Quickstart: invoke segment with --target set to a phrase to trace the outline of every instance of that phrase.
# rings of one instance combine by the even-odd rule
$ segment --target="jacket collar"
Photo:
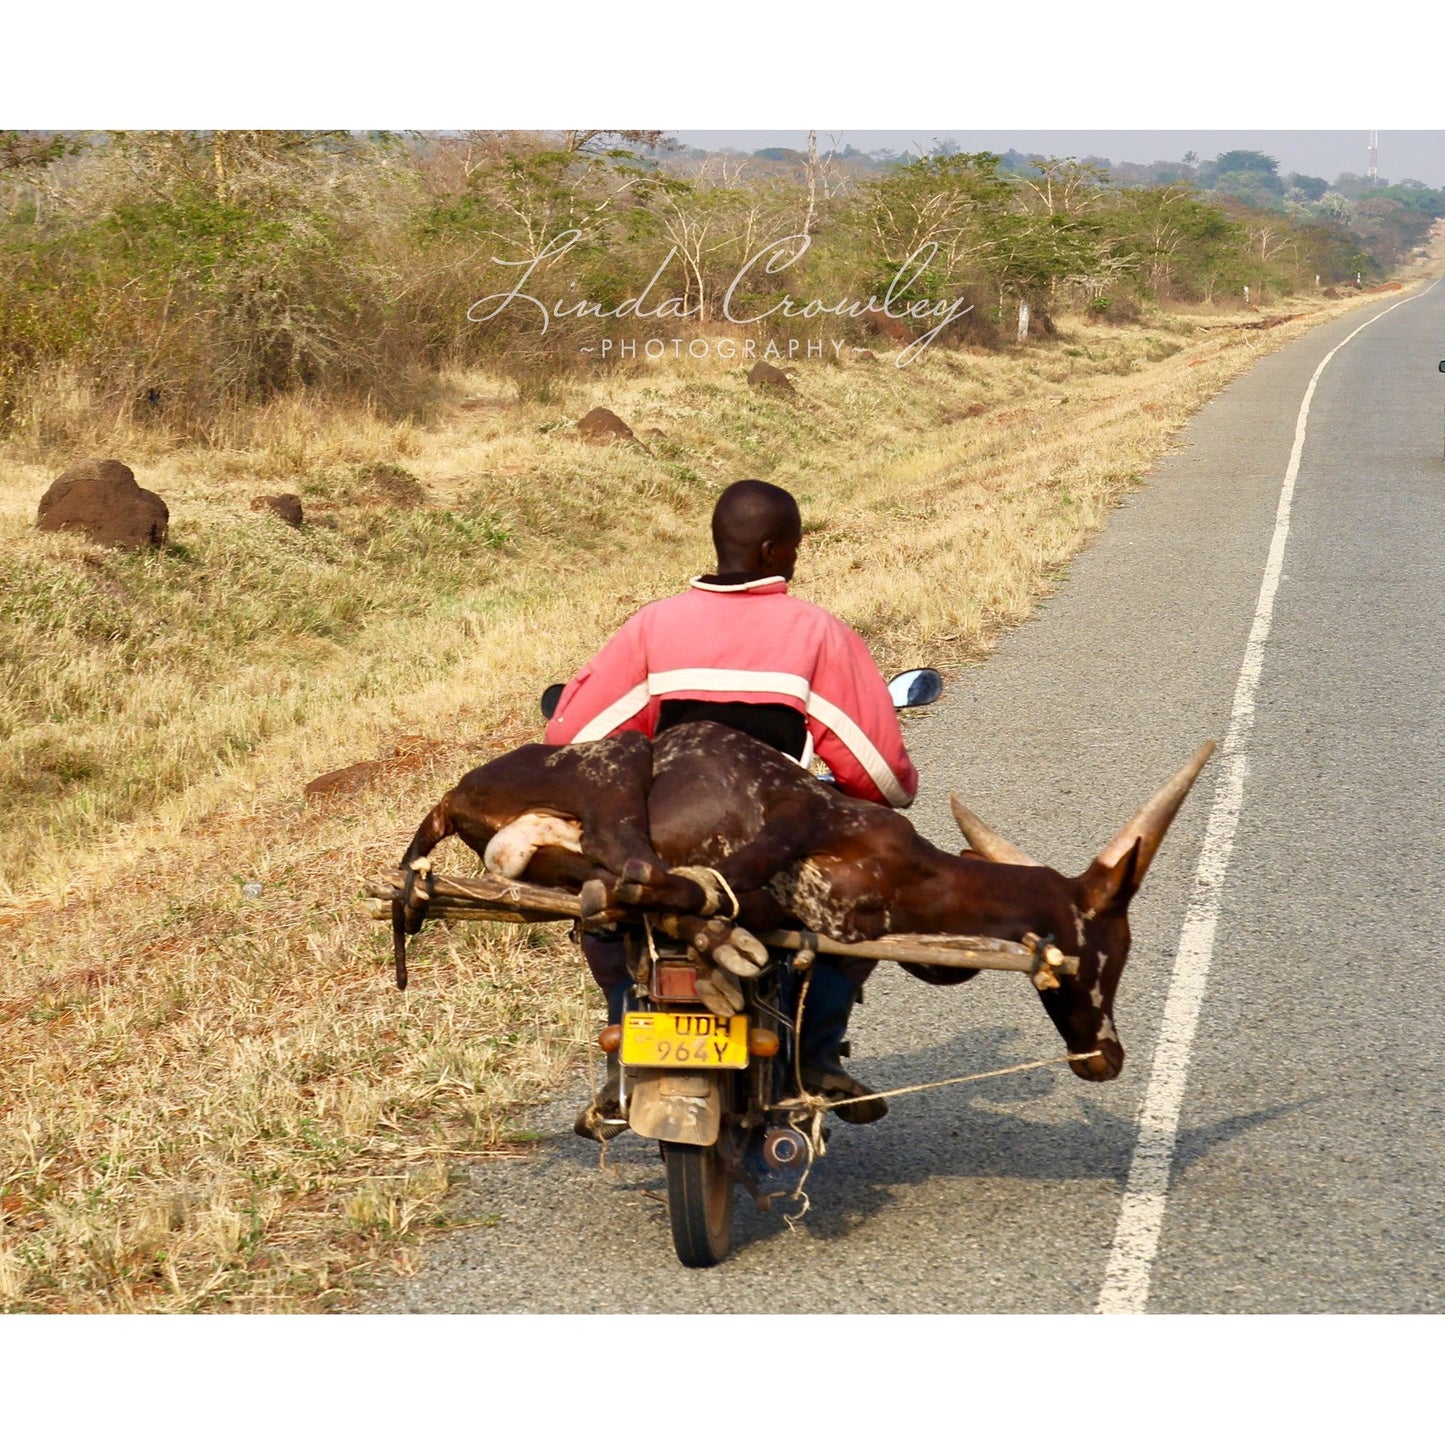
[[[690,587],[697,590],[719,593],[772,592],[787,591],[787,581],[780,576],[767,577],[746,582],[731,584],[724,584],[711,580],[705,575],[691,579]]]

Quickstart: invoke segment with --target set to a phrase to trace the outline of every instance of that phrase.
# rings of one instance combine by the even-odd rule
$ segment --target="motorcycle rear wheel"
[[[662,1146],[667,1179],[669,1216],[675,1250],[680,1263],[690,1268],[707,1268],[722,1262],[729,1250],[733,1207],[733,1179],[718,1145],[701,1146],[670,1143]]]

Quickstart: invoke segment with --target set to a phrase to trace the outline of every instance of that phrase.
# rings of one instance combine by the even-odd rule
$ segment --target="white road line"
[[[1138,1125],[1138,1138],[1096,1312],[1103,1314],[1141,1313],[1145,1308],[1165,1210],[1190,1055],[1210,964],[1225,878],[1242,807],[1248,764],[1245,750],[1254,722],[1255,703],[1290,524],[1290,512],[1306,434],[1309,410],[1318,380],[1334,356],[1356,336],[1397,307],[1427,295],[1437,282],[1416,296],[1399,301],[1355,329],[1323,358],[1311,376],[1298,413],[1293,445],[1282,486],[1273,535],[1253,621],[1235,691],[1229,726],[1220,754],[1220,771],[1185,919]]]

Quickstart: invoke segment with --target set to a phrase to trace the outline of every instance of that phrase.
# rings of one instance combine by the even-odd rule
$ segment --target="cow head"
[[[1060,987],[1041,993],[1044,1006],[1072,1053],[1098,1052],[1095,1057],[1071,1062],[1075,1075],[1096,1082],[1115,1078],[1123,1067],[1124,1051],[1113,1022],[1114,1000],[1131,942],[1127,910],[1177,812],[1216,745],[1211,741],[1202,745],[1187,763],[1138,811],[1081,875],[1070,880],[1055,874],[1037,890],[1040,915],[1033,928],[1052,933],[1064,954],[1077,954],[1080,961],[1076,975],[1059,977]],[[955,796],[952,800],[954,814],[973,851],[994,862],[1040,870],[1041,865],[982,823]]]

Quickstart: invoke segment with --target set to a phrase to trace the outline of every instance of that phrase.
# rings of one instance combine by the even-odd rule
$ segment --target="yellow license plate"
[[[626,1066],[654,1068],[745,1068],[748,1062],[747,1021],[742,1015],[724,1019],[707,1013],[675,1012],[634,1012],[624,1014],[621,1060]]]

